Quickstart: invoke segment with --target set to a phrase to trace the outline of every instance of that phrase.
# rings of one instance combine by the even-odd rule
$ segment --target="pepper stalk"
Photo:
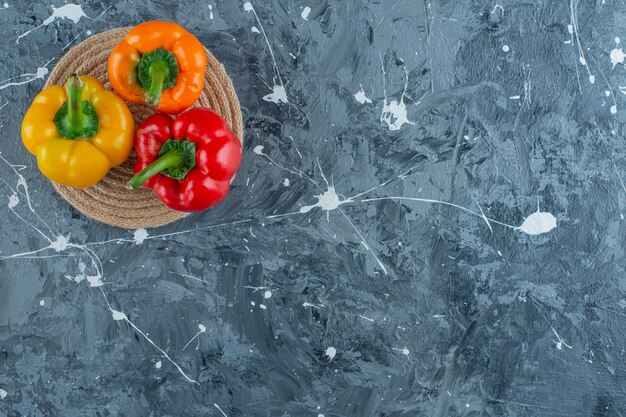
[[[93,136],[97,133],[99,125],[99,119],[96,111],[90,103],[82,98],[85,85],[78,75],[72,74],[68,79],[65,85],[67,99],[55,114],[53,121],[59,134],[63,137],[69,139],[89,138]]]
[[[178,180],[183,180],[192,168],[196,165],[195,156],[195,143],[185,140],[175,140],[171,139],[163,144],[158,154],[159,158],[147,166],[131,178],[127,183],[127,189],[135,189],[139,187],[146,181],[159,173]]]
[[[138,78],[141,84],[146,90],[145,94],[146,104],[152,107],[157,107],[160,103],[162,92],[166,89],[173,87],[176,83],[178,77],[179,71],[178,63],[174,54],[162,48],[159,48],[142,55],[137,71]]]

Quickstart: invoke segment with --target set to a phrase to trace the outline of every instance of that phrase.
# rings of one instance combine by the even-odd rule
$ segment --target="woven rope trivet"
[[[152,191],[144,188],[129,191],[125,186],[127,181],[132,175],[136,158],[133,151],[130,157],[124,164],[114,168],[96,185],[82,189],[52,183],[59,194],[74,207],[89,218],[114,226],[125,228],[150,228],[165,225],[186,216],[188,213],[171,210],[161,203]],[[107,62],[110,52],[125,36],[131,28],[118,28],[95,35],[72,48],[57,63],[44,86],[63,85],[71,74],[90,75],[100,80],[106,88],[111,89],[107,73]],[[207,68],[203,92],[193,107],[209,107],[221,115],[241,141],[243,137],[243,121],[239,102],[231,80],[215,57],[207,50]],[[136,127],[155,111],[145,106],[128,103],[134,119]]]

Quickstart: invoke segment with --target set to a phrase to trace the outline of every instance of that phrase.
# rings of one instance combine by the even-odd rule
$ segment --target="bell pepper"
[[[132,116],[125,102],[113,92],[106,90],[98,80],[90,76],[71,75],[64,88],[57,85],[46,88],[37,95],[24,117],[21,129],[22,140],[28,151],[36,156],[40,171],[51,180],[57,183],[77,187],[89,187],[100,181],[112,167],[122,164],[128,157],[133,146],[134,124]]]
[[[168,207],[175,210],[189,212],[203,211],[217,204],[226,197],[232,180],[241,162],[242,152],[241,143],[226,123],[218,114],[207,108],[192,108],[174,119],[167,115],[158,113],[147,118],[140,125],[135,136],[135,151],[138,159],[134,170],[136,175],[128,181],[127,186],[131,189],[143,186],[152,189],[161,201]]]
[[[135,26],[113,50],[108,58],[108,76],[113,89],[127,101],[155,107],[158,111],[170,114],[177,114],[189,107],[196,101],[202,92],[207,61],[205,50],[197,38],[175,23],[159,21],[150,21]]]

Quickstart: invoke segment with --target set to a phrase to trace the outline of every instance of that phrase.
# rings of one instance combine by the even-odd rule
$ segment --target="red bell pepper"
[[[135,139],[135,151],[138,159],[134,170],[136,175],[128,181],[127,186],[132,189],[142,185],[153,190],[162,202],[169,208],[180,211],[197,212],[205,210],[217,204],[226,197],[231,182],[240,164],[242,153],[241,143],[226,123],[218,114],[207,108],[193,108],[173,119],[167,115],[158,113],[145,119],[138,128]]]

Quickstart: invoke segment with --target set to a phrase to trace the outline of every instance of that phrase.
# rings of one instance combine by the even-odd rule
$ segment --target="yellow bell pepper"
[[[23,142],[28,151],[36,156],[40,171],[51,180],[60,184],[83,188],[91,186],[99,182],[112,167],[122,164],[128,157],[133,146],[134,138],[134,120],[125,102],[113,92],[106,90],[95,77],[71,75],[64,88],[60,86],[52,86],[45,89],[37,95],[24,117],[21,130]]]

